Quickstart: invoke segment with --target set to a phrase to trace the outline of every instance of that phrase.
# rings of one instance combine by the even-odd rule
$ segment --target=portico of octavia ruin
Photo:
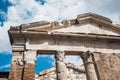
[[[78,15],[76,19],[66,20],[61,21],[63,22],[56,22],[58,21],[53,22],[49,22],[45,21],[35,22],[28,24],[23,24],[19,26],[11,26],[9,31],[8,31],[13,52],[11,68],[9,75],[9,79],[8,80],[56,80],[120,80],[120,25],[113,24],[111,20],[105,17],[92,13],[84,13],[86,14],[82,14]],[[54,72],[54,75],[56,75],[54,79],[46,78],[48,79],[43,78],[36,78],[35,76],[34,69],[36,65],[36,59],[37,55],[55,55],[55,59],[56,67],[50,69],[49,71],[41,73],[41,75],[45,75],[49,76],[48,73],[50,73]],[[85,70],[82,69],[78,67],[77,68],[71,64],[66,64],[64,61],[65,55],[75,55],[80,56],[83,61],[84,66]],[[69,68],[73,69],[79,72],[78,74],[72,73],[79,76],[84,73],[84,75],[87,77],[83,79],[79,78],[73,78],[68,69]],[[40,76],[40,74],[39,73],[38,77]]]

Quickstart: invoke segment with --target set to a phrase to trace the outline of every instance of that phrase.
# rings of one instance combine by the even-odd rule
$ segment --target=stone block
[[[98,70],[96,70],[98,73],[99,80],[120,80],[120,54],[111,53],[111,54],[98,53],[94,53],[94,61],[96,65],[96,69]]]

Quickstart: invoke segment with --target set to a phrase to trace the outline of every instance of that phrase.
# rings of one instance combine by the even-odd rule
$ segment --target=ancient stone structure
[[[120,80],[120,75],[119,77],[120,71],[120,26],[118,25],[113,24],[111,20],[105,17],[92,13],[84,13],[86,14],[82,14],[78,15],[76,19],[68,20],[64,20],[61,22],[56,22],[58,21],[53,22],[41,21],[28,24],[23,24],[19,26],[15,26],[10,28],[9,33],[9,35],[13,51],[13,55],[11,68],[9,76],[9,80],[34,80],[35,78],[34,69],[35,67],[36,57],[39,53],[40,55],[45,54],[50,54],[55,55],[56,65],[56,70],[52,72],[56,74],[56,80],[81,80],[80,78],[78,79],[73,79],[70,75],[70,71],[67,69],[69,69],[64,62],[64,56],[67,55],[76,55],[80,56],[83,60],[84,63],[87,80]],[[81,73],[79,73],[80,77]],[[49,80],[51,79],[47,79],[45,80]],[[52,73],[49,74],[52,75]]]
[[[66,67],[69,72],[69,76],[71,76],[66,79],[67,80],[87,80],[86,77],[84,66],[80,66],[80,67],[74,65],[74,64],[69,63],[65,65],[67,66]],[[56,80],[56,73],[57,75],[56,70],[54,66],[53,68],[43,71],[38,74],[35,75],[35,80]]]

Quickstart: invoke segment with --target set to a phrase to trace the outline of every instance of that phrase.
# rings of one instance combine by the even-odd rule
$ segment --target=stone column
[[[84,53],[82,53],[81,57],[83,60],[86,72],[87,78],[87,80],[98,80],[97,76],[94,65],[92,58],[92,53],[88,51]]]
[[[23,80],[34,80],[35,78],[34,71],[35,67],[36,55],[37,54],[36,51],[32,50],[29,50],[25,52],[24,57],[25,64],[24,67],[24,71]]]
[[[67,69],[65,64],[64,61],[65,54],[64,51],[57,51],[55,56],[56,62],[56,68],[57,76],[57,80],[67,80],[69,77]]]
[[[11,69],[9,75],[9,79],[7,80],[22,80],[23,64],[24,66],[23,59],[23,53],[25,52],[13,52],[12,57],[12,62]]]

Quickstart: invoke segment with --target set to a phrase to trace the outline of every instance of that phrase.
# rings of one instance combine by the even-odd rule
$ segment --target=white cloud
[[[11,64],[5,64],[7,65],[0,66],[0,69],[9,68]]]
[[[3,16],[7,17],[6,21],[4,23],[3,27],[0,27],[0,40],[1,44],[0,47],[0,51],[10,51],[11,53],[11,49],[8,36],[7,31],[11,25],[12,26],[13,26],[27,23],[39,21],[44,20],[50,21],[61,20],[69,18],[75,18],[76,16],[79,12],[79,11],[84,10],[85,7],[83,1],[81,0],[74,0],[76,1],[68,0],[46,0],[46,3],[43,5],[39,4],[37,1],[33,0],[10,0],[8,1],[14,5],[9,7],[6,15]],[[78,8],[83,7],[80,9]]]
[[[88,7],[86,11],[91,12],[93,12],[107,17],[111,19],[113,19],[111,20],[115,23],[120,23],[119,17],[120,15],[120,11],[119,6],[120,0],[114,0],[116,1],[112,0],[102,0],[104,1],[98,0],[85,0],[86,2],[86,6]]]
[[[4,11],[0,10],[0,18],[2,19],[6,19],[7,15]]]
[[[119,18],[120,14],[120,11],[119,6],[120,0],[106,0],[102,1],[98,0],[46,0],[46,3],[43,5],[39,4],[37,1],[33,0],[10,0],[8,1],[14,5],[9,7],[6,15],[3,16],[8,19],[5,20],[3,27],[0,27],[0,52],[3,51],[10,51],[11,53],[11,48],[8,36],[7,31],[8,30],[10,26],[18,25],[26,23],[34,22],[44,20],[53,21],[67,19],[76,18],[77,15],[82,13],[89,12],[93,12],[106,16],[110,18],[115,22],[119,23],[120,22]],[[66,61],[71,61],[76,63],[74,64],[79,64],[78,61],[79,63],[80,58],[79,60],[78,57],[67,57]],[[78,62],[76,62],[77,60]]]
[[[68,63],[73,63],[75,65],[79,66],[83,65],[83,62],[81,58],[79,57],[81,56],[69,56],[67,55],[65,59],[65,62]]]
[[[8,51],[11,52],[11,49],[9,40],[7,32],[7,27],[0,27],[0,52],[4,51]]]

